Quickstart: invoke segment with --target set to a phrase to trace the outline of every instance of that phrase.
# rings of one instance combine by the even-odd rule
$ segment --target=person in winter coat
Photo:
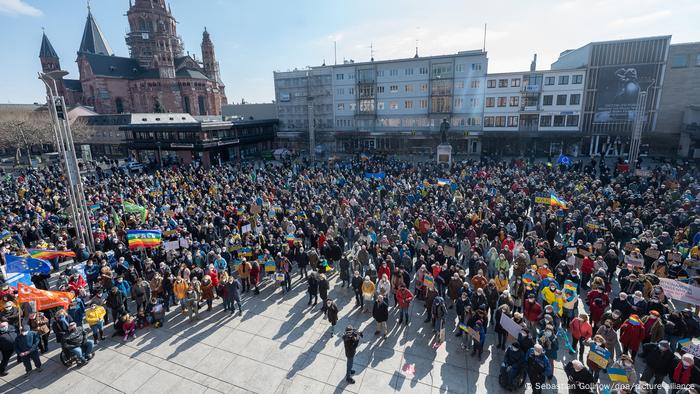
[[[652,310],[649,315],[642,318],[642,324],[644,328],[645,333],[643,343],[653,342],[657,342],[661,341],[664,337],[664,324],[662,320],[658,311]]]
[[[362,288],[363,280],[361,276],[360,277],[360,272],[356,270],[353,274],[353,276],[350,282],[350,286],[352,287],[355,297],[355,307],[362,307],[363,305]]]
[[[165,312],[163,304],[157,298],[153,297],[150,302],[149,309],[148,307],[149,318],[148,316],[149,321],[155,328],[159,328],[163,326],[165,321]]]
[[[326,301],[328,297],[329,284],[325,275],[326,274],[320,274],[318,278],[318,285],[319,295],[322,301],[322,310],[325,316],[326,308]]]
[[[441,342],[441,332],[445,327],[445,317],[447,310],[444,299],[438,296],[434,298],[432,308],[433,331],[436,335],[438,339],[437,343]]]
[[[239,309],[239,313],[242,314],[242,308],[240,299],[240,295],[242,290],[242,286],[238,280],[232,276],[229,276],[227,280],[224,284],[224,293],[223,297],[224,311],[229,310],[232,316],[235,312],[235,305],[237,302]]]
[[[643,346],[643,350],[646,366],[641,376],[640,380],[651,384],[660,386],[667,374],[671,373],[674,366],[675,357],[669,342],[665,340],[663,340],[658,343],[648,343]],[[653,393],[659,390],[652,390]]]
[[[361,291],[362,295],[361,300],[361,307],[363,312],[369,311],[369,306],[373,299],[376,287],[372,281],[369,276],[365,276],[365,278],[362,284]]]
[[[573,360],[566,364],[564,370],[568,378],[569,390],[569,394],[589,394],[593,392],[591,389],[595,385],[596,381],[591,373],[580,360]]]
[[[619,360],[612,364],[612,368],[617,368],[625,370],[625,374],[628,381],[622,388],[629,390],[637,384],[639,376],[636,371],[634,366],[634,362],[630,356],[626,354],[622,354]]]
[[[205,301],[207,305],[207,311],[212,311],[212,305],[216,292],[215,287],[210,276],[208,275],[204,275],[203,280],[200,287],[201,291],[201,299]]]
[[[335,302],[330,299],[325,299],[326,312],[327,318],[331,325],[330,332],[330,336],[333,336],[334,332],[335,325],[337,324],[338,318],[338,308]]]
[[[307,304],[309,306],[316,306],[318,299],[319,282],[318,284],[317,273],[314,271],[309,271],[307,277],[307,291],[309,295],[309,300]],[[311,304],[313,299],[313,305]]]
[[[4,320],[3,322],[0,322],[0,351],[2,354],[2,360],[0,363],[0,376],[7,376],[7,366],[9,362],[12,355],[15,351],[14,345],[17,337],[17,333],[14,327]]]
[[[578,344],[578,357],[580,361],[583,361],[584,348],[585,344],[592,336],[592,327],[588,321],[588,317],[584,312],[571,321],[569,325],[569,330],[572,336],[572,347],[575,351],[570,353],[574,354]]]
[[[485,343],[486,335],[486,323],[481,319],[476,316],[471,320],[475,320],[467,325],[472,328],[477,334],[478,338],[471,338],[473,346],[472,349],[472,356],[477,355],[478,352],[478,360],[481,360],[482,355]]]
[[[372,315],[375,320],[376,324],[376,328],[375,335],[382,333],[384,339],[386,339],[388,331],[387,326],[387,321],[389,316],[389,312],[387,303],[385,300],[384,296],[380,294],[374,303],[373,308]]]
[[[100,305],[92,304],[86,311],[86,320],[92,332],[94,341],[96,344],[100,340],[104,340],[104,330],[103,332],[104,319],[106,312],[104,308]]]
[[[117,278],[115,286],[124,296],[123,301],[124,310],[128,313],[129,312],[128,303],[128,298],[131,293],[131,287],[128,281],[124,280],[124,279],[121,275]]]
[[[545,354],[549,360],[550,364],[550,371],[553,371],[553,366],[554,360],[558,359],[558,355],[559,345],[557,334],[554,327],[550,325],[546,325],[545,329],[543,331],[541,336],[538,341],[542,346],[544,350]],[[549,375],[547,379],[551,380],[553,376]]]
[[[492,278],[484,289],[484,293],[486,297],[487,303],[489,310],[491,320],[494,320],[494,316],[496,311],[498,300],[500,296],[500,292],[496,289],[495,282]]]
[[[498,337],[498,341],[497,348],[500,348],[501,350],[505,350],[508,333],[502,326],[500,322],[503,314],[511,318],[510,307],[506,304],[502,304],[497,310],[495,314],[495,331]]]
[[[78,363],[82,365],[88,362],[93,356],[93,341],[87,339],[86,331],[84,330],[82,326],[78,327],[75,323],[71,323],[69,327],[69,331],[62,341],[62,348],[74,354],[79,359]]]
[[[596,335],[600,335],[605,341],[606,347],[610,352],[610,360],[614,360],[617,346],[619,341],[618,340],[618,336],[612,324],[612,320],[608,319],[609,320],[605,320],[595,333]]]
[[[531,294],[528,298],[524,303],[524,316],[527,322],[527,326],[532,333],[536,332],[537,324],[540,318],[540,314],[542,313],[542,308],[535,298],[535,294]]]
[[[41,312],[34,312],[29,315],[28,323],[31,330],[37,333],[40,338],[39,349],[41,354],[48,352],[48,345],[50,330],[49,323],[49,319]]]
[[[116,323],[125,311],[123,306],[124,302],[124,295],[119,291],[117,287],[112,287],[109,294],[107,298],[107,305],[110,309],[112,313],[112,321]]]
[[[536,343],[533,348],[529,350],[526,355],[526,365],[528,377],[529,377],[533,393],[537,394],[542,392],[542,386],[545,382],[545,378],[552,375],[552,373],[549,360],[545,354],[541,345]]]
[[[249,280],[250,282],[250,286],[254,288],[254,294],[257,295],[261,292],[259,292],[259,287],[260,275],[261,269],[259,264],[257,261],[253,261],[251,264],[250,276]]]
[[[408,310],[411,302],[413,298],[413,294],[407,289],[405,285],[401,285],[397,293],[397,298],[398,304],[400,311],[399,324],[405,321],[405,324],[408,325],[409,319],[409,315]]]
[[[613,348],[611,351],[611,346],[607,344],[605,339],[600,335],[595,335],[592,340],[588,341],[587,345],[589,345],[591,349],[590,351],[593,351],[600,347],[609,351],[610,351],[611,355],[610,360],[614,359],[613,358]],[[590,359],[585,362],[593,375],[594,379],[597,381],[599,376],[600,370],[603,368],[595,363]]]
[[[459,292],[462,287],[463,283],[462,279],[460,278],[458,273],[454,273],[450,279],[447,285],[447,292],[449,297],[450,303],[449,309],[453,308],[454,305],[459,295]]]
[[[16,337],[14,344],[14,349],[18,356],[18,360],[24,364],[26,373],[28,376],[32,371],[32,360],[38,372],[43,370],[38,348],[40,340],[39,336],[32,331],[22,328],[18,335]]]
[[[697,369],[694,364],[694,356],[689,353],[685,353],[681,358],[674,366],[670,374],[671,382],[680,387],[687,386],[693,383],[697,384],[700,380],[700,370]],[[674,388],[672,391],[673,394],[680,392],[680,388]]]
[[[623,353],[627,353],[630,352],[632,360],[634,360],[638,350],[645,336],[644,326],[639,318],[636,314],[632,314],[622,325],[620,329],[620,342],[623,349]]]
[[[188,289],[189,289],[189,284],[185,280],[180,277],[178,277],[175,282],[173,286],[173,290],[175,297],[176,301],[180,304],[182,315],[186,314],[187,310],[185,301]]]
[[[137,310],[146,306],[151,297],[151,289],[149,283],[142,278],[138,278],[134,286],[131,287],[130,294],[132,298],[136,304]]]

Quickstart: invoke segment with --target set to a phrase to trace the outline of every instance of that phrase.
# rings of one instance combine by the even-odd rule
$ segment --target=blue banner
[[[381,180],[385,178],[385,173],[383,172],[379,172],[375,173],[367,173],[365,174],[365,178],[370,179],[376,179]]]

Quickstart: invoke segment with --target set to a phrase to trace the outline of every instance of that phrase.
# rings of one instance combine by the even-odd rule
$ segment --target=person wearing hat
[[[346,368],[346,373],[345,378],[346,382],[350,384],[354,384],[355,382],[352,376],[355,372],[353,369],[353,363],[357,348],[359,344],[360,338],[362,338],[362,333],[355,330],[352,325],[348,325],[342,338],[343,339],[345,354],[347,359]]]
[[[672,392],[673,394],[681,392],[681,387],[687,386],[692,383],[696,383],[700,382],[700,371],[695,366],[694,356],[689,353],[685,353],[675,365],[670,374],[671,382],[677,387],[673,387]]]
[[[79,364],[82,365],[88,362],[93,356],[93,341],[87,339],[86,333],[82,326],[79,327],[75,322],[70,323],[68,333],[63,338],[61,343],[63,349],[73,353],[78,359]]]
[[[660,317],[660,313],[656,310],[650,310],[649,315],[642,317],[642,325],[643,325],[645,334],[643,342],[645,343],[652,342],[658,342],[664,338],[664,324]]]
[[[591,373],[580,360],[575,359],[566,364],[564,370],[568,378],[569,392],[571,394],[588,394],[593,393],[591,389],[595,385],[596,381]]]
[[[528,350],[526,356],[526,364],[527,374],[530,380],[533,393],[537,394],[542,392],[542,386],[545,382],[545,378],[551,376],[552,372],[550,367],[550,363],[547,357],[544,353],[543,347],[538,343],[533,346],[533,348]]]
[[[652,393],[656,393],[658,390],[656,387],[660,386],[666,375],[670,373],[675,364],[675,358],[669,342],[665,339],[657,343],[649,343],[644,345],[643,348],[646,364],[640,380],[652,384]]]
[[[638,383],[639,376],[634,366],[634,362],[632,357],[627,354],[622,354],[618,360],[611,366],[614,368],[618,368],[624,370],[627,377],[627,382],[624,387],[628,390],[633,387]]]
[[[635,359],[639,347],[645,336],[645,330],[641,320],[636,314],[632,314],[622,325],[620,329],[620,343],[623,349],[623,353],[630,353],[633,360]]]

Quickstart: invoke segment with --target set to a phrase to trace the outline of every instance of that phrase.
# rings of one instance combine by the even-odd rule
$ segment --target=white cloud
[[[640,24],[652,22],[667,17],[673,14],[670,10],[663,10],[659,11],[643,15],[617,19],[611,22],[611,26],[619,27],[626,26],[634,24]]]
[[[0,13],[12,15],[40,16],[42,15],[42,11],[26,3],[22,0],[0,0]]]

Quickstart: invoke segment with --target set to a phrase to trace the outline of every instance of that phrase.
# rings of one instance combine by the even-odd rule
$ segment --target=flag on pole
[[[59,306],[63,307],[64,309],[68,307],[75,296],[70,292],[50,291],[37,289],[19,282],[18,287],[18,299],[19,303],[31,302],[35,302],[37,311],[45,310]]]
[[[608,367],[607,370],[609,377],[611,381],[616,382],[626,383],[628,382],[628,378],[625,370],[621,368],[616,368]]]
[[[128,201],[123,201],[123,209],[125,213],[130,213],[128,214],[134,213],[139,214],[141,218],[141,222],[145,222],[148,216],[148,212],[146,208],[133,203]]]
[[[160,230],[127,230],[127,238],[128,244],[130,249],[134,249],[142,247],[145,248],[151,248],[156,247],[160,245],[162,240],[161,239],[162,235]]]
[[[18,283],[22,283],[28,285],[32,285],[31,276],[32,274],[37,273],[47,274],[51,272],[52,267],[47,261],[39,259],[23,256],[5,255],[6,265],[3,267],[4,271],[5,283],[11,286],[17,286]]]
[[[550,205],[553,206],[557,206],[562,208],[563,209],[568,209],[567,203],[563,200],[561,199],[553,193],[550,193]]]
[[[437,185],[440,186],[451,186],[452,182],[451,180],[443,178],[438,178],[437,181]]]
[[[559,165],[560,164],[567,166],[567,167],[572,165],[571,159],[567,156],[561,153],[557,161]]]

